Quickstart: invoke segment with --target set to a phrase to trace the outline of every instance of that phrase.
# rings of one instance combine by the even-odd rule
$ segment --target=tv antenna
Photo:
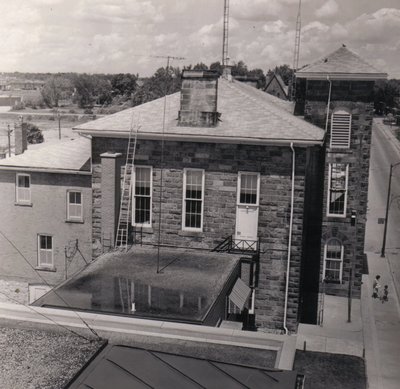
[[[296,21],[295,40],[294,50],[293,61],[293,68],[292,66],[293,72],[291,82],[291,100],[293,101],[295,98],[296,91],[295,74],[298,68],[299,61],[301,30],[301,0],[299,0],[299,3],[297,17]]]
[[[229,0],[224,0],[224,7],[223,28],[223,37],[222,58],[222,66],[224,66],[228,65],[229,60],[228,53],[228,42],[229,22]]]

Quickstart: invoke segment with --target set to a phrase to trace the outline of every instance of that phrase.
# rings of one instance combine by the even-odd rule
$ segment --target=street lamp
[[[399,165],[400,165],[400,162],[393,164],[390,165],[389,179],[388,190],[387,199],[386,212],[384,230],[383,241],[381,253],[381,258],[385,257],[386,238],[387,232],[388,221],[390,202],[391,190],[391,186],[392,172],[395,167]]]

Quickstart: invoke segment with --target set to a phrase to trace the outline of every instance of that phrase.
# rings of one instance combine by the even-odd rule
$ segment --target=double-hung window
[[[41,267],[48,268],[52,268],[54,267],[53,258],[53,236],[49,235],[42,234],[38,235],[38,266]]]
[[[338,163],[330,163],[329,166],[328,187],[327,216],[344,217],[346,216],[347,197],[348,179],[348,164]]]
[[[347,111],[341,110],[333,113],[331,117],[331,131],[330,148],[350,148],[351,132],[351,116]]]
[[[324,248],[324,262],[323,279],[328,282],[341,282],[342,280],[343,256],[344,248],[340,241],[335,238],[331,238],[333,239],[328,240]]]
[[[182,224],[184,230],[202,231],[203,225],[204,191],[204,170],[198,169],[185,169],[183,179],[183,207]]]
[[[71,221],[82,221],[83,216],[82,213],[82,192],[80,191],[69,190],[68,192],[67,190],[67,219]]]
[[[31,202],[31,182],[30,175],[28,174],[17,174],[16,179],[16,202],[20,204],[30,204]]]
[[[133,225],[144,226],[151,227],[152,209],[152,167],[142,166],[135,166],[134,171],[134,204],[133,206],[134,212],[132,212],[133,220]]]

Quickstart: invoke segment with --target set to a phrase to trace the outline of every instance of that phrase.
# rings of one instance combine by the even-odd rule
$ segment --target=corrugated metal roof
[[[343,46],[335,51],[323,57],[311,64],[306,66],[300,70],[296,71],[296,77],[301,78],[307,78],[312,74],[318,74],[322,76],[333,75],[352,75],[360,78],[364,77],[383,78],[387,77],[386,73],[382,73],[371,65],[357,54],[347,48],[347,47]]]
[[[153,351],[132,347],[113,345],[106,348],[68,387],[72,389],[107,389],[111,388],[126,389],[149,388],[160,389],[185,389],[198,388],[219,389],[223,388],[236,389],[250,388],[255,389],[296,389],[297,372],[291,371],[286,371],[218,362],[210,360],[162,352]]]
[[[54,170],[70,170],[80,171],[82,170],[89,171],[90,169],[88,162],[91,156],[91,140],[81,137],[77,138],[79,139],[65,141],[35,149],[28,149],[22,154],[0,160],[0,167],[21,168],[30,168]]]
[[[239,278],[238,278],[229,296],[230,301],[238,308],[242,311],[251,293],[251,289]]]
[[[229,82],[221,77],[218,81],[218,112],[221,113],[220,121],[216,127],[186,127],[178,126],[178,114],[180,107],[180,92],[167,96],[165,136],[194,139],[198,137],[206,137],[208,142],[218,138],[241,140],[256,143],[260,141],[271,141],[287,143],[293,142],[318,143],[322,141],[324,134],[323,130],[293,115],[290,111],[292,107],[291,103],[284,105],[279,99],[253,87],[237,81]],[[73,129],[79,132],[100,136],[105,133],[109,136],[123,136],[129,132],[132,119],[140,125],[139,138],[144,138],[162,134],[163,112],[164,99],[162,98],[78,126]]]

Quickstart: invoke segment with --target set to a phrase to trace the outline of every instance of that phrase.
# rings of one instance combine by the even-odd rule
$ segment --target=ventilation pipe
[[[285,297],[284,314],[284,318],[283,327],[286,335],[288,334],[287,321],[287,307],[288,303],[289,281],[290,266],[291,252],[292,237],[293,223],[294,201],[294,193],[295,185],[294,187],[295,179],[295,150],[293,146],[293,142],[291,142],[290,146],[292,153],[292,178],[291,199],[290,220],[289,231],[288,252],[287,259],[286,280]]]

